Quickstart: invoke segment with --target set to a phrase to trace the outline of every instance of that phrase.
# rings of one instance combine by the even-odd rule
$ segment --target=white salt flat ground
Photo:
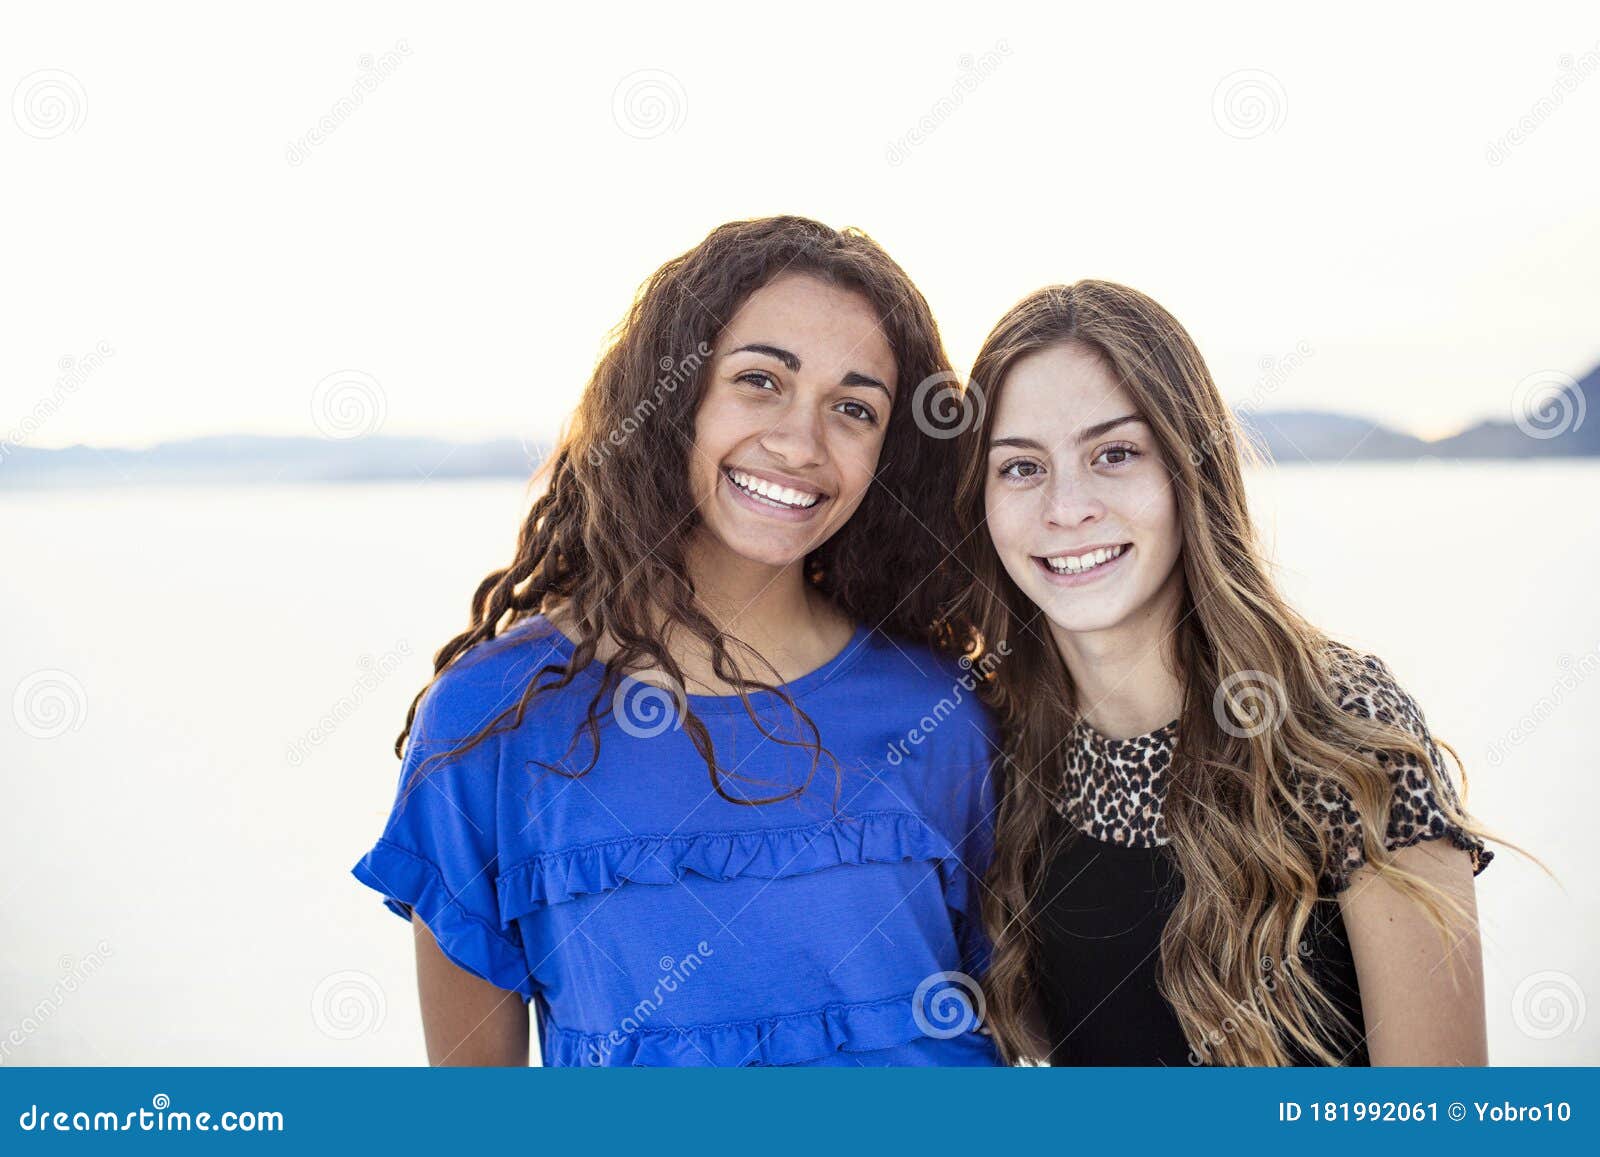
[[[38,671],[67,671],[84,694],[76,728],[42,739],[0,716],[0,762],[8,806],[0,810],[0,1040],[5,1064],[415,1064],[423,1060],[407,929],[347,873],[382,825],[397,773],[390,744],[438,646],[460,627],[476,581],[509,556],[525,495],[516,481],[0,495],[0,539],[10,546],[0,577],[0,682],[7,696]],[[1252,485],[1292,597],[1335,635],[1383,655],[1469,766],[1472,810],[1548,862],[1559,884],[1506,850],[1477,881],[1486,945],[1491,1056],[1496,1064],[1574,1064],[1600,1061],[1600,1013],[1585,1006],[1600,990],[1600,927],[1595,726],[1600,717],[1599,465],[1417,464],[1287,468],[1255,475]],[[357,710],[295,765],[286,753],[391,655]]]

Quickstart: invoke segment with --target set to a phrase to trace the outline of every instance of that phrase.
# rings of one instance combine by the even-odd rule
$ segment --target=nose
[[[1048,482],[1044,515],[1050,526],[1070,529],[1093,523],[1105,515],[1107,509],[1088,481],[1058,472]]]
[[[822,417],[814,408],[796,399],[785,407],[777,422],[758,438],[761,447],[786,466],[795,469],[820,465],[826,461],[827,455]]]

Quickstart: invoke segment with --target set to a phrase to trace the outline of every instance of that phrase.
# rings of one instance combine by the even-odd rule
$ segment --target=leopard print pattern
[[[1079,719],[1064,744],[1063,783],[1055,807],[1075,829],[1098,841],[1128,847],[1159,847],[1169,843],[1161,810],[1180,720],[1174,720],[1150,733],[1126,739],[1110,739]],[[1418,706],[1379,658],[1330,642],[1332,689],[1341,708],[1355,715],[1401,725],[1418,737],[1438,772],[1451,805],[1460,803]],[[1442,836],[1472,854],[1474,876],[1495,857],[1481,842],[1448,822],[1415,755],[1377,752],[1377,761],[1389,771],[1393,795],[1385,842],[1390,851]],[[1328,896],[1347,887],[1352,873],[1364,863],[1360,817],[1346,791],[1328,782],[1307,785],[1305,798],[1315,816],[1330,830],[1334,848],[1344,850],[1321,876],[1322,892]]]

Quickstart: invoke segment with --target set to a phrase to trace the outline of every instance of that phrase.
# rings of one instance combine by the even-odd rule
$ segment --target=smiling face
[[[710,359],[707,382],[695,419],[695,448],[690,465],[691,486],[705,535],[741,559],[781,568],[800,562],[846,523],[865,495],[875,473],[897,385],[895,357],[868,299],[805,274],[785,274],[752,293],[723,328]]]
[[[1056,344],[1020,358],[1005,377],[992,422],[985,490],[987,527],[999,559],[1020,590],[1041,609],[1057,631],[1081,633],[1116,630],[1175,605],[1181,574],[1177,567],[1182,541],[1175,491],[1161,450],[1128,391],[1115,379],[1099,356],[1079,344]]]

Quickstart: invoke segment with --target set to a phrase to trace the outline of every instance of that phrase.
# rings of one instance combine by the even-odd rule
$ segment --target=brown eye
[[[1018,479],[1030,478],[1043,471],[1038,463],[1024,459],[1018,459],[1005,463],[998,472],[1000,476]]]
[[[1139,456],[1138,451],[1130,445],[1117,445],[1104,448],[1095,458],[1094,462],[1104,462],[1106,465],[1116,467],[1124,465]]]
[[[875,413],[867,406],[860,402],[852,400],[848,400],[839,404],[838,410],[860,421],[870,424],[876,424],[877,418]]]

